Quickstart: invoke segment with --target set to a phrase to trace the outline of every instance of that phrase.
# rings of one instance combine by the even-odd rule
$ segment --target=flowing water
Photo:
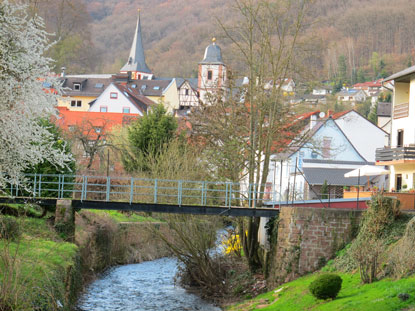
[[[198,297],[192,294],[187,292],[182,288],[174,285],[174,277],[177,271],[177,260],[170,258],[163,258],[156,260],[147,262],[116,267],[103,274],[102,278],[97,280],[90,285],[80,300],[78,306],[78,310],[87,311],[114,311],[118,310],[127,311],[139,311],[143,310],[156,311],[183,311],[188,310],[211,311],[220,311],[221,309],[210,304],[202,300]]]

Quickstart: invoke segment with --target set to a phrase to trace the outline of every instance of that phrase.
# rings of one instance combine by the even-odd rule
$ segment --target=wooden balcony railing
[[[376,162],[398,161],[399,160],[415,160],[415,146],[410,146],[412,147],[403,147],[389,148],[391,147],[380,148],[376,149]]]

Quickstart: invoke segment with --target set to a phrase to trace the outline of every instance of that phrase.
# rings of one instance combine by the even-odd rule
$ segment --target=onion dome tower
[[[226,78],[226,67],[223,61],[222,57],[221,48],[216,44],[216,40],[214,37],[211,44],[205,49],[204,59],[199,63],[198,78],[198,89],[201,101],[205,101],[207,97],[207,93],[215,93],[218,89],[223,88]]]

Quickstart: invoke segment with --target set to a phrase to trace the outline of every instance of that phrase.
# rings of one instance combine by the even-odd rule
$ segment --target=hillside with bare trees
[[[137,0],[79,0],[73,1],[27,0],[32,6],[36,6],[38,12],[46,18],[48,29],[56,34],[54,39],[61,40],[51,54],[57,61],[56,71],[65,64],[69,72],[116,72],[125,62],[129,51],[137,17],[137,9],[141,8],[141,16],[144,46],[146,50],[147,63],[157,76],[196,76],[197,64],[203,57],[204,49],[210,42],[212,37],[217,37],[226,61],[237,72],[243,71],[234,52],[234,48],[221,29],[218,20],[226,24],[237,26],[233,8],[234,0]],[[316,0],[308,12],[309,25],[302,37],[306,38],[300,63],[304,66],[301,71],[309,73],[304,79],[309,81],[334,80],[341,74],[351,83],[382,77],[413,64],[415,60],[415,8],[410,0]]]

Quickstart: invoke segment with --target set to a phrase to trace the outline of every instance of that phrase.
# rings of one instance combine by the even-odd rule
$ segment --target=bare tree
[[[70,125],[68,128],[68,138],[74,142],[74,147],[80,149],[82,152],[82,156],[87,159],[86,166],[87,169],[91,169],[98,155],[103,160],[105,151],[109,148],[117,148],[113,142],[113,135],[111,131],[112,122],[103,118],[92,119],[84,118],[82,121],[74,125]]]
[[[263,198],[264,188],[268,174],[271,154],[288,146],[301,127],[293,112],[293,107],[285,97],[284,87],[295,72],[295,58],[300,52],[299,36],[304,27],[304,18],[309,2],[305,0],[290,1],[286,0],[234,0],[234,10],[240,16],[237,23],[230,25],[219,22],[226,35],[230,39],[243,60],[248,78],[243,86],[235,93],[232,78],[229,79],[229,93],[212,95],[210,102],[203,112],[195,116],[198,126],[194,130],[205,138],[204,143],[217,153],[219,149],[222,156],[222,164],[217,165],[219,174],[223,173],[224,177],[236,182],[243,179],[254,185],[252,207],[260,205]],[[240,231],[245,253],[252,271],[262,266],[258,254],[259,246],[257,237],[259,225],[259,218],[254,218],[240,222]],[[228,166],[232,171],[225,171]]]

